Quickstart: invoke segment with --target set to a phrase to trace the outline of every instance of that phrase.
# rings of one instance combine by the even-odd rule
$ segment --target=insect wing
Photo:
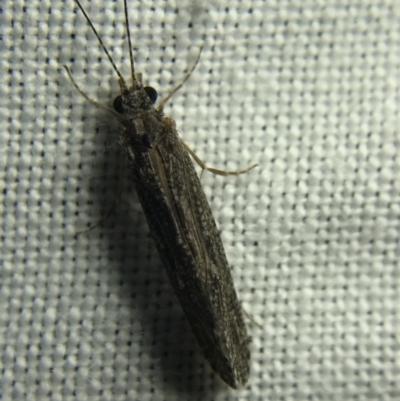
[[[233,388],[247,381],[249,373],[249,357],[248,338],[242,315],[241,307],[236,294],[221,240],[208,203],[192,162],[177,133],[173,120],[164,117],[164,130],[156,147],[146,152],[133,148],[129,149],[128,156],[131,160],[137,191],[159,253],[167,270],[171,283],[206,357],[215,371]]]

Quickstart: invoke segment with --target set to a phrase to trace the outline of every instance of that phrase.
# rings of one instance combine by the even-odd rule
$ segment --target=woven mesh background
[[[240,177],[220,177],[205,173],[202,182],[223,238],[239,297],[260,328],[248,320],[252,355],[250,382],[235,392],[219,380],[205,361],[171,288],[152,241],[134,189],[126,176],[117,212],[94,231],[75,237],[76,232],[99,220],[111,205],[118,186],[119,167],[118,126],[103,112],[92,106],[74,89],[61,65],[68,64],[74,77],[88,95],[109,106],[119,90],[115,73],[74,1],[16,1],[0,4],[0,108],[1,118],[0,153],[1,266],[0,277],[0,400],[167,400],[395,400],[400,398],[399,288],[400,170],[399,148],[400,6],[399,1],[270,1],[190,2],[129,0],[130,23],[137,69],[163,97],[183,76],[204,44],[201,61],[190,79],[164,109],[175,119],[182,137],[207,164],[232,171],[259,162],[258,168]],[[82,2],[123,74],[130,77],[122,1],[94,0]]]

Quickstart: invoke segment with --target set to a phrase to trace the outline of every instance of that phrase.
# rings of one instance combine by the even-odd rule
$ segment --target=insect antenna
[[[123,92],[128,92],[128,88],[120,72],[114,62],[106,47],[103,42],[94,26],[88,16],[84,9],[80,3],[79,0],[75,0],[85,17],[87,21],[98,40],[100,44],[107,56],[119,78],[119,81]],[[125,12],[126,10],[126,0],[124,0],[125,2]],[[131,55],[131,63],[133,63],[133,60]]]
[[[131,68],[131,73],[133,85],[135,86],[137,85],[137,81],[135,75],[135,70],[134,65],[132,48],[130,32],[129,26],[128,13],[127,4],[127,0],[124,0],[124,5],[125,17],[127,34],[129,47],[129,52]]]

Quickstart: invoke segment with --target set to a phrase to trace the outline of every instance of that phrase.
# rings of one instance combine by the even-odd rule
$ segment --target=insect
[[[250,356],[249,341],[240,304],[234,286],[220,236],[205,195],[189,155],[189,153],[202,168],[223,175],[246,172],[255,166],[240,172],[224,172],[206,166],[178,136],[175,121],[163,114],[164,105],[189,77],[198,62],[200,54],[192,68],[179,85],[155,107],[157,100],[156,89],[142,84],[142,75],[135,72],[129,27],[127,4],[124,0],[125,20],[129,46],[132,86],[128,87],[80,2],[75,0],[100,43],[117,75],[121,93],[114,101],[114,111],[90,98],[82,91],[74,80],[68,68],[64,66],[74,86],[89,102],[113,115],[122,125],[119,141],[126,154],[130,171],[153,238],[172,285],[195,335],[209,363],[225,382],[235,389],[248,381]]]

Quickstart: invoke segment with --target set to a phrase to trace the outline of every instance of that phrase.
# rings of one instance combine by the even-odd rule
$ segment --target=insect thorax
[[[153,104],[154,99],[151,99],[144,88],[130,89],[128,94],[123,94],[114,100],[114,107],[120,114],[124,116],[124,135],[133,147],[142,146],[147,149],[152,148],[163,130],[163,125],[162,118],[163,114],[156,109]]]

